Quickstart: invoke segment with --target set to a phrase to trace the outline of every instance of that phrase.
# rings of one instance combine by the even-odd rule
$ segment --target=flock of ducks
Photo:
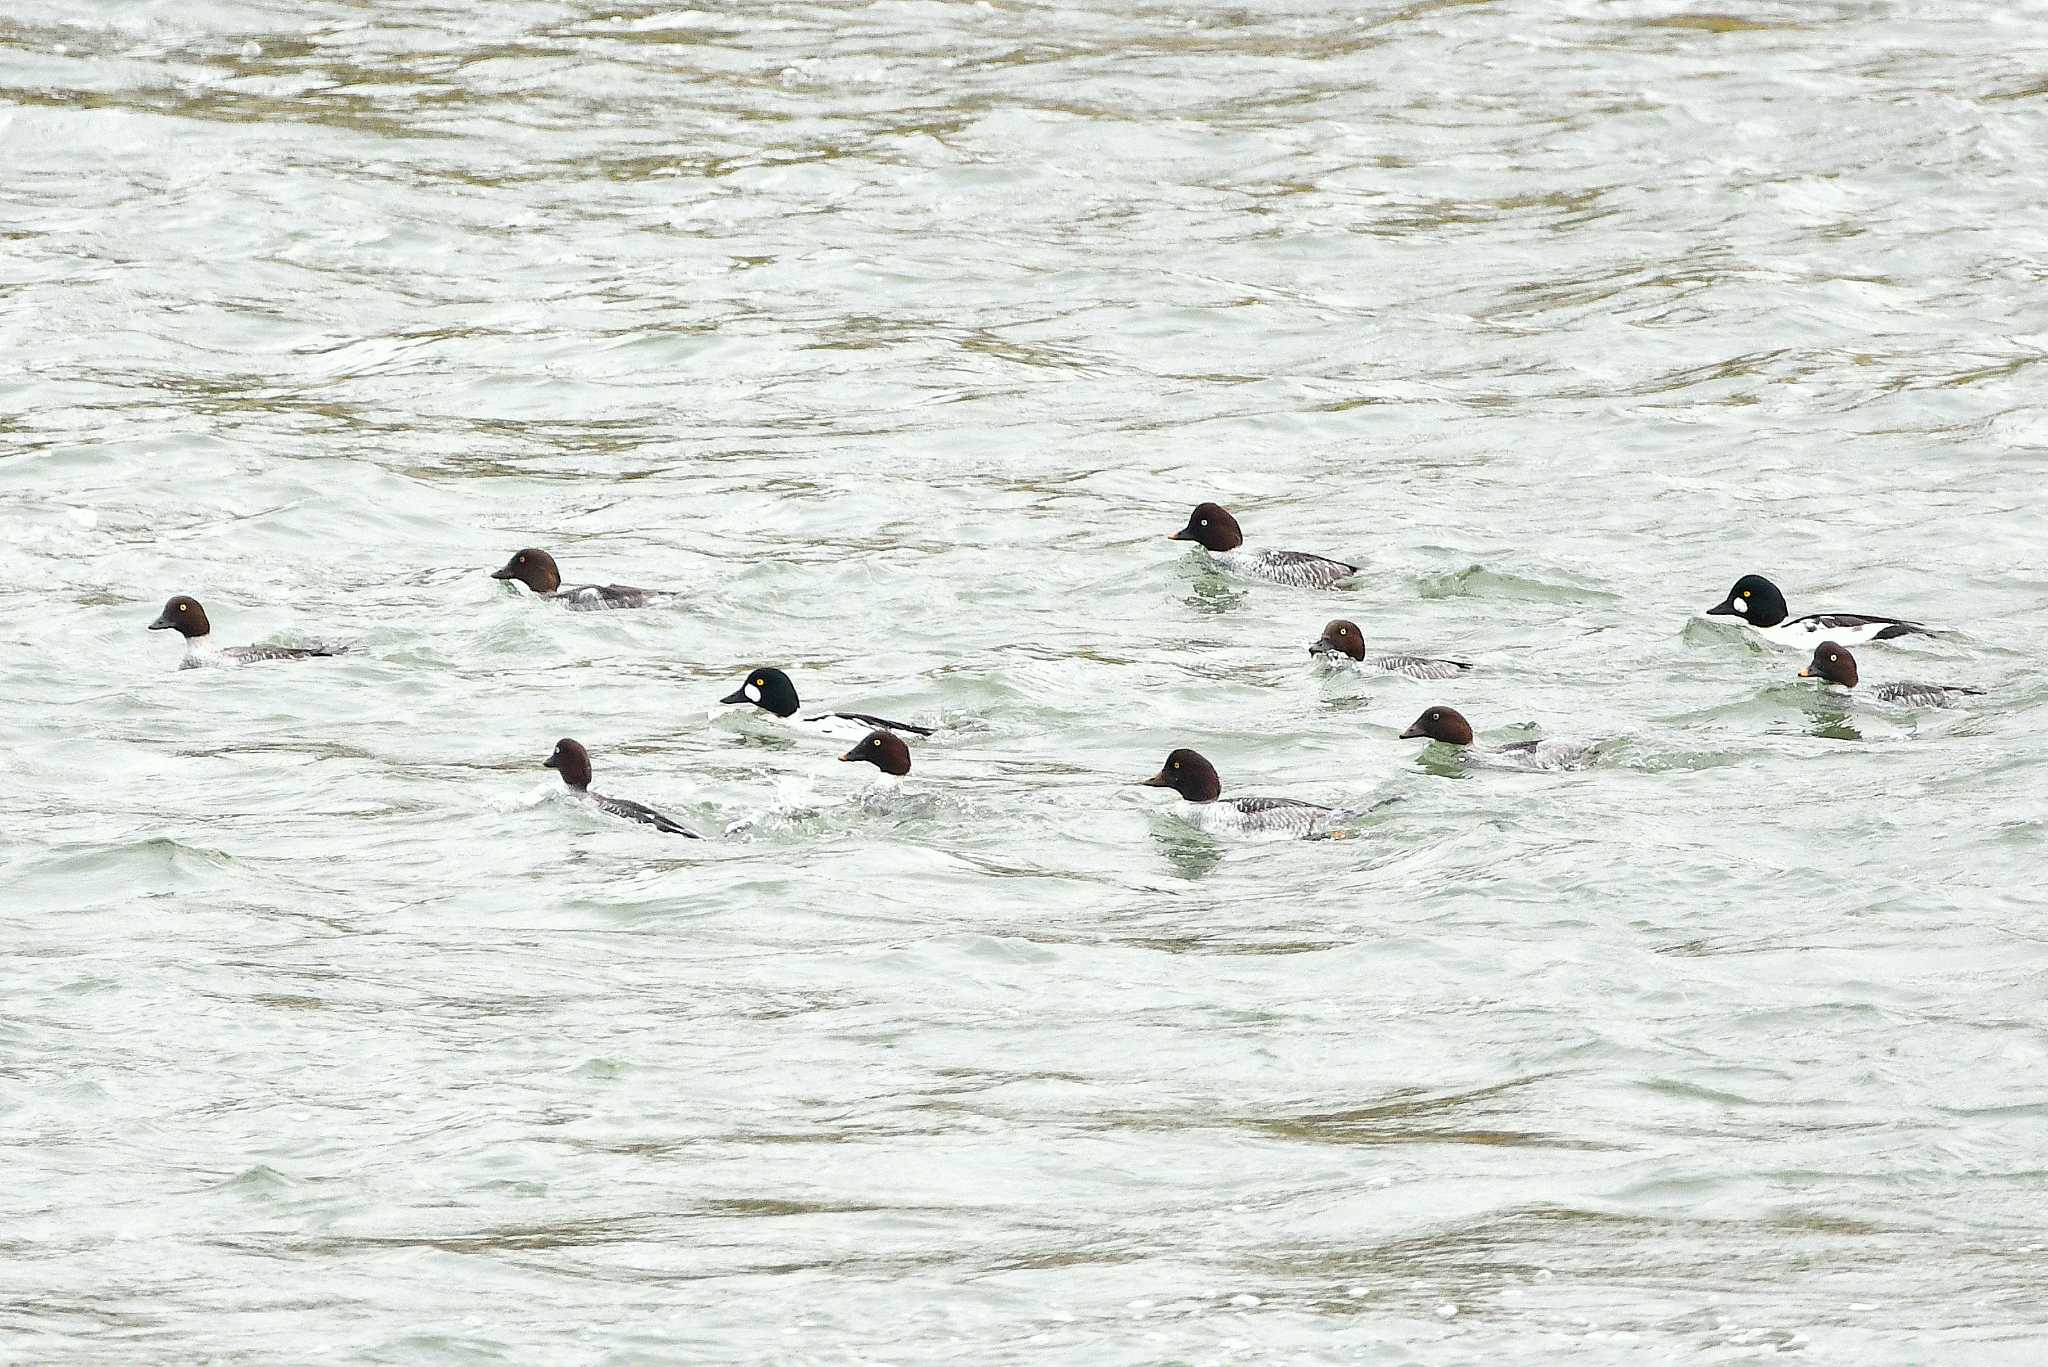
[[[1734,617],[1759,638],[1778,647],[1812,648],[1812,657],[1798,675],[1850,691],[1860,686],[1859,667],[1847,644],[1880,641],[1931,630],[1900,618],[1844,613],[1818,613],[1794,618],[1778,588],[1762,576],[1744,575],[1707,615]],[[1179,799],[1175,814],[1194,829],[1216,833],[1336,837],[1364,812],[1281,798],[1225,798],[1215,766],[1195,749],[1176,748],[1144,786],[1172,789]],[[795,686],[784,670],[756,667],[721,704],[749,706],[768,719],[820,734],[855,738],[841,761],[873,764],[888,783],[910,773],[911,755],[904,737],[928,737],[933,729],[852,710],[805,714]],[[1169,539],[1193,542],[1220,568],[1235,574],[1298,587],[1332,589],[1360,570],[1347,562],[1300,551],[1248,549],[1236,518],[1218,504],[1204,501]],[[1531,768],[1574,768],[1594,755],[1597,746],[1553,739],[1519,741],[1478,751],[1472,726],[1456,708],[1433,704],[1401,733],[1402,738],[1427,740],[1494,763]],[[343,655],[352,647],[330,641],[294,646],[216,646],[205,610],[195,598],[180,594],[170,599],[149,629],[176,630],[187,644],[180,668],[221,667]],[[536,597],[576,611],[641,608],[661,600],[658,592],[617,584],[564,585],[559,565],[548,551],[530,547],[516,552],[491,578],[522,584]],[[1334,666],[1395,673],[1429,682],[1456,679],[1474,667],[1470,662],[1407,653],[1371,654],[1355,621],[1333,618],[1308,648],[1311,657]],[[643,804],[591,792],[592,763],[585,746],[563,737],[543,764],[559,773],[570,793],[608,814],[689,838],[701,838],[682,823]],[[1900,682],[1877,685],[1868,691],[1882,702],[1945,708],[1982,689]]]

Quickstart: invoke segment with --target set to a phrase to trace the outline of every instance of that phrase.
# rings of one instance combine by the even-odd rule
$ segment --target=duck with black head
[[[1169,539],[1194,542],[1205,550],[1213,563],[1231,572],[1286,585],[1320,589],[1332,588],[1359,571],[1358,566],[1315,554],[1286,550],[1257,550],[1247,548],[1239,524],[1230,512],[1212,501],[1196,505],[1183,529],[1169,534]]]
[[[1918,623],[1890,617],[1833,612],[1791,617],[1783,593],[1769,579],[1750,573],[1739,578],[1721,602],[1704,610],[1706,615],[1735,617],[1758,638],[1782,648],[1808,649],[1821,639],[1860,644],[1912,634],[1931,634],[1928,628]]]
[[[150,630],[176,630],[183,636],[187,647],[179,668],[228,667],[270,661],[333,657],[348,653],[353,647],[347,643],[325,642],[293,647],[273,646],[217,646],[211,641],[209,619],[203,607],[191,596],[177,595],[168,600],[158,618],[147,625]]]
[[[1583,767],[1597,755],[1597,743],[1553,738],[1511,742],[1499,745],[1478,746],[1471,723],[1456,709],[1439,705],[1425,709],[1401,734],[1401,739],[1422,739],[1451,747],[1466,760],[1500,767],[1551,770]]]
[[[536,548],[525,548],[515,553],[504,566],[492,573],[493,580],[522,582],[539,598],[558,603],[570,610],[582,611],[641,608],[653,602],[658,595],[645,589],[615,584],[587,584],[564,587],[558,564],[549,552]]]
[[[1356,623],[1348,619],[1335,619],[1326,624],[1319,638],[1307,648],[1311,657],[1336,666],[1350,665],[1365,670],[1397,673],[1413,679],[1438,680],[1455,678],[1474,667],[1468,662],[1406,654],[1368,654],[1364,646],[1363,635]]]
[[[1351,809],[1337,809],[1294,799],[1261,797],[1223,798],[1219,774],[1207,758],[1190,748],[1175,748],[1155,775],[1142,782],[1142,786],[1171,788],[1179,797],[1170,813],[1192,828],[1213,835],[1331,836],[1364,813]]]
[[[574,739],[562,738],[542,767],[557,770],[572,795],[611,815],[654,827],[658,831],[695,839],[701,837],[675,820],[638,802],[591,793],[592,768],[588,750]]]
[[[754,710],[750,715],[789,725],[815,734],[851,740],[865,738],[870,731],[881,730],[919,736],[933,735],[933,728],[894,721],[863,712],[829,712],[800,716],[802,706],[795,686],[784,671],[773,667],[757,667],[749,672],[740,686],[719,700],[722,705],[750,705]]]
[[[1909,706],[1945,708],[1953,706],[1966,697],[1983,695],[1984,690],[1965,686],[1945,686],[1903,682],[1875,685],[1867,692],[1879,701]],[[1799,671],[1799,677],[1821,680],[1824,685],[1852,691],[1859,686],[1860,676],[1855,656],[1838,642],[1826,641],[1817,647],[1810,663]]]

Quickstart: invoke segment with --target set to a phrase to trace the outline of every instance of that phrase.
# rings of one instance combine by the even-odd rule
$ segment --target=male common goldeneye
[[[1320,637],[1308,647],[1309,654],[1333,662],[1345,658],[1368,669],[1399,673],[1415,679],[1437,680],[1453,678],[1472,667],[1470,663],[1404,654],[1366,656],[1361,633],[1355,623],[1347,619],[1335,619],[1326,624]]]
[[[563,738],[543,766],[559,771],[564,782],[575,796],[610,814],[655,827],[659,831],[695,838],[702,838],[671,818],[640,803],[596,794],[589,791],[592,773],[589,755],[585,747],[573,739]]]
[[[549,552],[534,548],[519,550],[502,568],[491,574],[494,580],[514,580],[523,583],[539,597],[561,603],[570,610],[597,610],[647,607],[655,595],[649,591],[631,586],[586,584],[564,588],[558,565]]]
[[[1497,746],[1474,748],[1474,732],[1465,717],[1454,708],[1438,706],[1426,709],[1400,736],[1404,739],[1422,738],[1460,748],[1463,753],[1487,762],[1513,767],[1535,769],[1561,769],[1579,767],[1592,757],[1596,747],[1589,743],[1555,738],[1512,742]]]
[[[1868,691],[1880,701],[1916,706],[1949,707],[1964,697],[1982,695],[1985,690],[1960,686],[1943,686],[1902,682],[1878,685]],[[1810,663],[1799,671],[1799,677],[1819,679],[1852,691],[1859,685],[1859,674],[1855,658],[1846,648],[1834,641],[1826,641],[1817,647]]]
[[[325,642],[296,647],[264,646],[216,647],[210,641],[210,623],[202,606],[190,596],[178,595],[168,600],[159,617],[148,625],[150,630],[171,629],[180,632],[186,640],[186,652],[179,667],[183,669],[213,666],[232,666],[267,661],[339,656],[352,649],[347,643]]]
[[[1169,539],[1197,542],[1209,552],[1216,563],[1231,571],[1288,585],[1315,588],[1329,588],[1359,571],[1357,566],[1304,552],[1280,550],[1254,551],[1243,549],[1244,539],[1238,523],[1229,512],[1214,502],[1204,502],[1195,507],[1183,529],[1169,535]]]
[[[869,733],[862,741],[840,757],[841,762],[866,762],[875,765],[886,778],[899,779],[908,775],[911,769],[910,751],[904,741],[891,731],[878,729]]]
[[[1220,780],[1211,762],[1193,749],[1177,748],[1170,753],[1160,771],[1142,785],[1175,789],[1181,800],[1174,805],[1173,814],[1193,828],[1209,834],[1279,834],[1293,836],[1325,835],[1362,813],[1283,798],[1222,798]]]
[[[856,712],[832,712],[799,718],[797,714],[801,704],[794,685],[783,671],[769,667],[756,667],[739,689],[720,699],[721,704],[753,704],[760,712],[822,734],[847,738],[864,737],[873,729],[927,736],[933,734],[932,729]]]
[[[1737,616],[1761,638],[1776,646],[1804,649],[1821,637],[1859,644],[1914,633],[1928,633],[1922,624],[1888,617],[1841,613],[1823,613],[1791,618],[1782,592],[1770,581],[1758,575],[1746,575],[1739,579],[1722,602],[1705,610],[1707,615]]]

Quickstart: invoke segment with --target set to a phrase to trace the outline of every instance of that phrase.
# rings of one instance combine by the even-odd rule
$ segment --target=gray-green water
[[[755,1363],[2037,1363],[2048,1352],[2042,731],[2048,14],[2003,3],[1160,5],[1106,4],[95,3],[15,0],[0,19],[0,696],[9,774],[0,970],[0,1360],[26,1362]],[[1799,662],[1694,616],[1746,569],[1772,574],[1800,609],[1889,610],[1962,630],[1862,652],[1866,678],[1974,683],[1992,695],[1952,714],[1829,703],[1791,677]],[[818,700],[944,720],[901,798],[871,801],[837,751],[707,715],[754,663],[784,663]],[[1220,845],[1175,831],[1139,780],[1181,743],[1215,757],[1230,791],[1390,804],[1351,843]],[[1230,503],[1258,541],[1350,556],[1369,571],[1342,595],[1224,582],[1163,538],[1203,496]],[[1456,703],[1493,739],[1541,730],[1619,740],[1583,774],[1464,774],[1395,736],[1432,700]],[[173,591],[198,595],[226,642],[344,635],[356,657],[234,672],[176,672],[176,641],[142,629]],[[486,573],[529,543],[585,576],[679,590],[663,610],[574,616],[508,593]],[[1484,668],[1453,685],[1318,675],[1303,647],[1340,613],[1387,646],[1463,654]],[[745,836],[688,845],[575,808],[539,763],[564,734],[593,748],[600,787]]]

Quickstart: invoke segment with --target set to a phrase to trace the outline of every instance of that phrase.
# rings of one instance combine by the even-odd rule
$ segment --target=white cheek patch
[[[752,703],[759,704],[761,700],[761,691],[750,681],[744,688],[743,695]]]
[[[1746,600],[1740,599],[1733,599],[1731,605],[1737,612],[1746,613],[1748,605]]]

